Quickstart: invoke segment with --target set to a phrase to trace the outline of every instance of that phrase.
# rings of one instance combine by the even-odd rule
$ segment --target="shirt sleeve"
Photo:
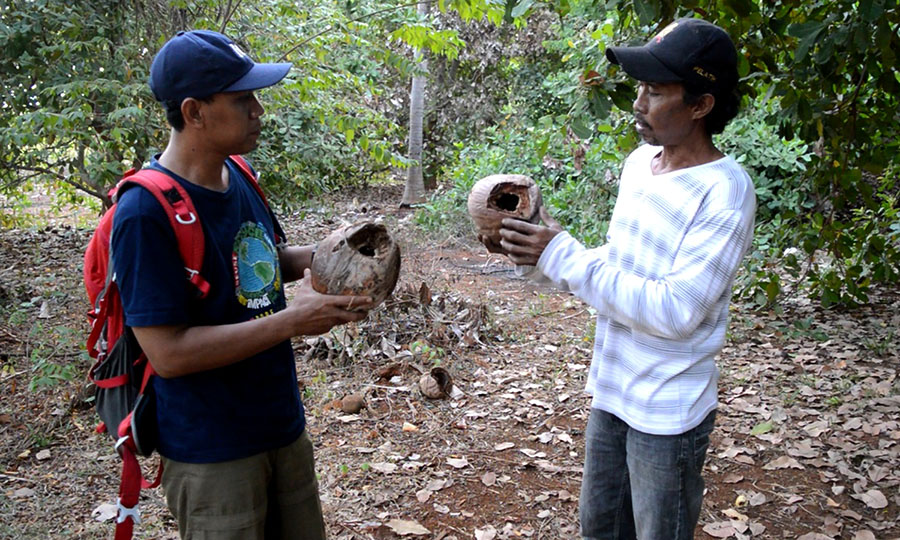
[[[136,185],[124,192],[117,203],[110,247],[113,254],[113,267],[125,314],[125,321],[128,326],[136,327],[187,323],[189,317],[188,300],[189,289],[174,233],[160,204],[150,193]]]
[[[645,333],[671,339],[683,339],[689,337],[707,315],[711,306],[730,288],[735,273],[748,246],[753,225],[753,212],[740,209],[722,209],[698,215],[683,239],[670,270],[657,279],[649,279],[621,270],[607,263],[604,250],[587,250],[567,233],[560,233],[547,248],[538,263],[539,270],[560,287],[571,292],[615,321]]]

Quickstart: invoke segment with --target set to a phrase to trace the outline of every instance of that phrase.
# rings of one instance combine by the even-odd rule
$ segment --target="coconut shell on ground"
[[[359,394],[350,394],[342,398],[340,407],[343,412],[349,414],[356,414],[366,407],[365,398]]]
[[[449,397],[453,389],[453,384],[452,379],[449,373],[446,369],[439,367],[434,367],[429,372],[422,375],[419,381],[419,388],[423,395],[430,399],[439,399]]]
[[[338,229],[319,242],[311,266],[311,279],[313,288],[322,294],[343,295],[370,296],[375,306],[380,304],[392,293],[399,277],[400,263],[400,249],[384,225],[369,221],[361,221]]]
[[[537,224],[540,220],[539,212],[542,202],[539,187],[529,176],[521,175],[498,174],[488,176],[476,182],[469,194],[467,208],[481,238],[498,245],[501,239],[500,235],[501,223],[504,218],[513,218]]]

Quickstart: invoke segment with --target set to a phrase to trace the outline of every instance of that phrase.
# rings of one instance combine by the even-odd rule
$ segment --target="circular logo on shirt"
[[[235,293],[239,302],[250,309],[265,309],[273,305],[280,296],[282,282],[276,249],[265,229],[260,223],[245,222],[241,226],[235,238],[232,257],[234,269]]]

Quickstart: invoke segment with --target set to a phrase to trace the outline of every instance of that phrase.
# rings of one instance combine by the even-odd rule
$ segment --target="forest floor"
[[[582,395],[593,343],[591,309],[575,297],[517,278],[507,261],[450,230],[442,237],[418,233],[410,213],[397,210],[401,186],[358,190],[343,199],[281,219],[294,243],[313,243],[345,221],[381,216],[403,248],[403,267],[396,293],[364,322],[318,337],[294,340],[299,378],[316,455],[322,501],[331,539],[578,539],[577,510],[589,401]],[[720,356],[719,412],[705,468],[707,491],[695,537],[749,539],[900,539],[900,381],[897,377],[900,332],[900,294],[878,290],[869,306],[850,311],[824,310],[799,294],[784,302],[781,314],[734,306],[727,344]],[[11,230],[0,235],[0,538],[111,538],[120,464],[108,436],[95,433],[96,415],[83,397],[88,363],[81,348],[86,330],[81,258],[90,232],[58,223],[39,230]],[[178,538],[159,489],[146,491],[135,538]],[[455,391],[446,399],[427,400],[418,390],[418,380],[437,364],[451,375]],[[342,412],[339,399],[349,394],[364,394],[367,406],[358,415]],[[147,475],[155,469],[155,458],[143,461]]]

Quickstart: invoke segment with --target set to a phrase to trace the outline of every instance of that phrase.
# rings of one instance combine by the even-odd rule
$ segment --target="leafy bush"
[[[535,154],[527,151],[529,146],[527,138],[519,131],[493,127],[483,132],[484,140],[455,143],[455,153],[445,174],[446,180],[432,195],[430,199],[416,214],[416,222],[430,231],[442,230],[451,231],[457,236],[467,236],[472,230],[466,207],[468,194],[474,184],[480,179],[488,175],[504,173],[532,175],[541,170],[541,163]]]
[[[888,195],[889,187],[879,193],[880,203],[878,208],[857,208],[852,210],[852,217],[846,221],[833,221],[829,227],[824,227],[825,220],[819,213],[814,216],[812,230],[818,234],[812,245],[818,248],[823,240],[833,249],[816,257],[810,257],[807,276],[811,293],[819,297],[825,307],[839,304],[852,306],[869,302],[868,293],[873,283],[897,283],[900,279],[900,210],[896,195]],[[890,184],[894,180],[884,180]]]
[[[742,164],[754,180],[758,202],[757,223],[754,239],[754,250],[749,256],[739,280],[738,295],[760,306],[773,305],[786,291],[785,277],[795,280],[826,307],[837,304],[852,305],[868,302],[868,291],[873,283],[894,283],[900,280],[900,227],[897,223],[897,200],[891,174],[885,174],[876,191],[878,205],[853,208],[843,214],[832,213],[826,217],[824,210],[834,208],[830,200],[819,201],[814,190],[816,182],[810,180],[807,166],[818,159],[808,145],[796,139],[788,140],[778,135],[777,128],[764,120],[773,116],[773,105],[757,101],[730,124],[718,140],[719,146]]]
[[[808,145],[797,139],[786,140],[777,133],[777,127],[769,125],[765,120],[773,115],[773,106],[769,103],[758,100],[744,109],[726,128],[717,140],[718,147],[730,155],[746,169],[753,180],[757,197],[757,223],[769,223],[776,215],[783,219],[789,219],[809,211],[816,204],[803,173],[807,171],[807,166],[815,157]]]
[[[501,173],[524,174],[535,180],[541,189],[544,204],[552,216],[577,238],[588,245],[598,245],[605,234],[615,197],[618,173],[611,168],[621,163],[622,158],[612,137],[602,137],[590,146],[570,137],[562,136],[559,131],[538,126],[524,127],[513,123],[505,126],[487,129],[483,140],[457,144],[454,159],[446,174],[447,181],[416,214],[416,222],[430,230],[455,231],[458,236],[469,235],[472,230],[466,208],[468,194],[475,182],[488,175]]]
[[[784,291],[784,284],[778,269],[786,269],[793,275],[800,273],[799,251],[791,247],[797,240],[793,232],[802,221],[802,217],[814,207],[815,202],[809,183],[803,174],[813,156],[807,145],[796,139],[786,140],[778,134],[776,126],[769,125],[766,119],[771,117],[774,106],[760,99],[743,108],[741,112],[716,139],[718,147],[739,162],[752,178],[757,198],[757,209],[753,248],[746,259],[743,271],[737,277],[737,296],[760,306],[772,305]]]

